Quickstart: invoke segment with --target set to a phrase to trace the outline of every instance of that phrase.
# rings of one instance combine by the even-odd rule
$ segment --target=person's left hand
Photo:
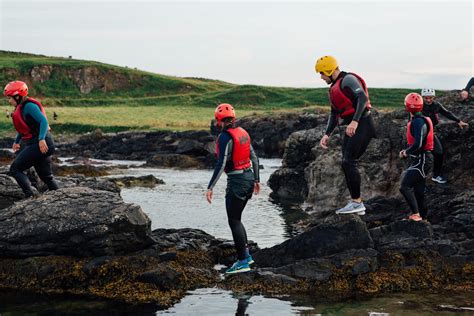
[[[350,137],[354,136],[355,133],[358,126],[358,122],[357,121],[353,121],[347,126],[346,130],[346,134]]]
[[[212,202],[213,192],[211,189],[208,189],[206,193],[206,198],[209,204],[213,203]]]
[[[458,121],[458,125],[462,130],[464,127],[468,127],[469,125],[469,124],[462,121],[460,121],[459,123]]]
[[[399,157],[402,158],[407,158],[407,155],[405,150],[401,150],[399,154]]]
[[[47,153],[49,148],[48,147],[45,140],[40,140],[39,143],[39,148],[41,153],[45,154]]]
[[[461,98],[463,101],[467,99],[469,96],[469,92],[465,90],[462,90],[461,93]]]
[[[259,182],[255,182],[254,185],[254,191],[253,191],[255,195],[258,195],[260,191],[260,184]]]

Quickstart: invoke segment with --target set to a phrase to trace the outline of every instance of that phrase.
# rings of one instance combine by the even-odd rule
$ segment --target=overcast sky
[[[344,2],[326,1],[289,2],[262,1],[258,2],[146,1],[80,1],[76,0],[44,1],[0,0],[0,44],[2,50],[18,51],[55,56],[66,56],[137,68],[166,75],[202,77],[242,84],[301,87],[325,87],[325,83],[314,72],[314,61],[321,55],[333,55],[338,59],[341,69],[358,73],[364,77],[370,87],[432,87],[440,89],[463,88],[473,73],[473,1],[348,1]]]

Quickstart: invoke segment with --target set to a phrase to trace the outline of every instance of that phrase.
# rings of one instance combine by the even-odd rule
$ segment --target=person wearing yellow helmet
[[[352,73],[344,72],[340,70],[337,60],[331,56],[323,56],[316,61],[315,70],[330,87],[329,92],[329,99],[331,107],[331,111],[324,136],[320,139],[320,146],[324,149],[328,148],[329,140],[332,133],[341,120],[341,125],[347,125],[342,144],[342,167],[345,175],[346,183],[350,192],[352,200],[344,207],[336,211],[337,214],[352,214],[365,215],[365,207],[361,198],[360,185],[360,175],[357,169],[357,161],[366,150],[370,140],[376,135],[373,119],[371,115],[371,106],[367,87],[365,82],[359,75]]]

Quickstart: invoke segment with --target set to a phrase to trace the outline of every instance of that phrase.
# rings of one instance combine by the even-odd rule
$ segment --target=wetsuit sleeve
[[[439,104],[439,113],[443,115],[445,117],[449,119],[458,123],[461,121],[460,119],[456,117],[453,113],[446,109],[443,105]]]
[[[252,164],[253,171],[255,176],[255,182],[260,182],[259,171],[259,161],[258,157],[255,152],[252,146],[250,148],[250,157]]]
[[[27,103],[24,107],[23,112],[24,116],[29,115],[36,121],[40,124],[39,131],[39,135],[38,139],[40,140],[44,140],[46,136],[46,134],[48,130],[48,122],[45,116],[41,111],[37,105],[31,103]]]
[[[468,91],[469,93],[470,89],[474,86],[474,77],[472,77],[469,81],[466,86],[463,90]]]
[[[19,144],[21,140],[22,136],[20,133],[17,133],[14,143],[15,144]]]
[[[337,125],[337,114],[333,111],[331,111],[330,115],[328,120],[326,129],[325,134],[329,136],[331,135]]]
[[[412,120],[411,129],[412,127],[412,133],[414,137],[414,143],[410,147],[406,149],[406,154],[409,155],[415,155],[420,154],[423,150],[423,142],[426,137],[428,132],[428,128],[426,123],[424,119],[416,119]]]
[[[343,78],[341,86],[343,90],[353,96],[353,99],[356,100],[356,111],[353,117],[353,121],[359,121],[366,107],[367,102],[368,98],[360,82],[354,75],[348,74]]]
[[[212,190],[215,185],[224,171],[226,163],[228,159],[231,155],[233,143],[231,136],[227,133],[221,133],[218,139],[219,151],[219,155],[217,158],[217,162],[214,170],[213,175],[208,185],[208,189]]]

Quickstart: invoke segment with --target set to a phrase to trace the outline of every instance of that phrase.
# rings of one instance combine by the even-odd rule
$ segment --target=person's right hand
[[[209,204],[213,203],[212,202],[213,195],[213,191],[210,189],[208,189],[206,193],[206,198]]]
[[[13,152],[17,152],[20,148],[20,144],[14,143],[12,146],[12,148]]]
[[[399,153],[399,157],[403,159],[408,157],[407,156],[407,155],[405,150],[401,150]]]
[[[468,91],[464,90],[462,90],[461,93],[461,97],[463,101],[467,99],[469,95]]]
[[[324,149],[328,149],[329,136],[328,135],[324,135],[321,139],[320,142],[320,146]]]

